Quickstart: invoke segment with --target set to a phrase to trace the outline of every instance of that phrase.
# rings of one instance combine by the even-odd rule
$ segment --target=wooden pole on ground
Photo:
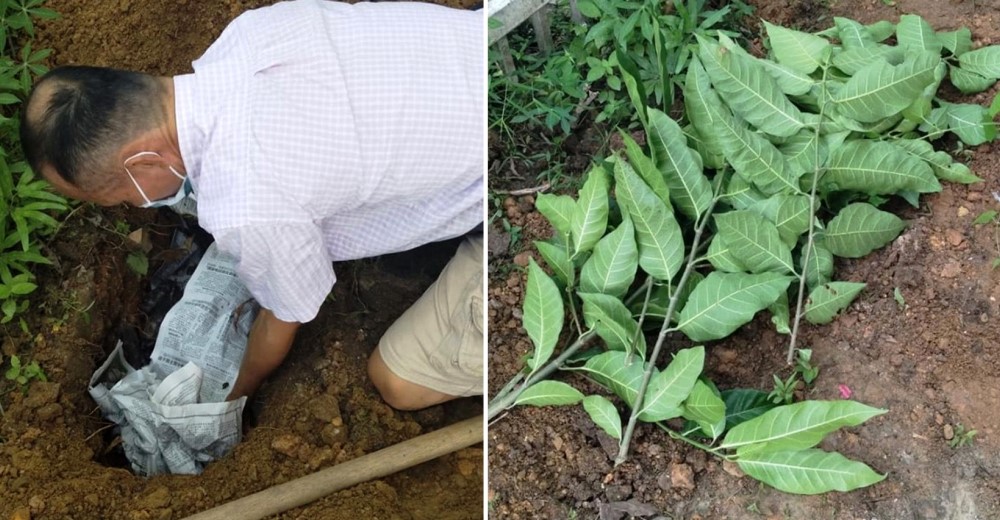
[[[277,486],[272,487],[189,517],[185,520],[229,520],[236,518],[247,520],[258,520],[314,501],[336,491],[370,480],[383,477],[483,441],[483,417],[480,415],[357,458]]]

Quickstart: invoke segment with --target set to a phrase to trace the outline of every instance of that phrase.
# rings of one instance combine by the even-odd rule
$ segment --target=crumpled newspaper
[[[236,275],[235,258],[219,251],[213,243],[208,249],[184,290],[183,297],[167,314],[160,326],[150,364],[137,370],[130,366],[123,355],[121,342],[91,378],[89,391],[107,418],[119,425],[124,451],[135,473],[147,476],[165,473],[199,474],[208,462],[222,456],[238,443],[241,437],[241,420],[246,398],[225,402],[226,397],[238,373],[250,328],[259,308]]]

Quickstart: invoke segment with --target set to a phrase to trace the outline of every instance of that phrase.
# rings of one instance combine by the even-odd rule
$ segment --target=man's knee
[[[369,358],[368,367],[369,377],[385,402],[395,409],[407,411],[417,410],[452,399],[453,397],[427,388],[405,380],[394,374],[388,367],[382,359],[378,349],[376,349]]]

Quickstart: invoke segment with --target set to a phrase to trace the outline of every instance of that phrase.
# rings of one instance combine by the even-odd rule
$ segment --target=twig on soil
[[[547,182],[539,186],[512,190],[493,190],[494,194],[503,195],[520,196],[533,194],[536,193],[548,191],[551,187],[550,183]]]

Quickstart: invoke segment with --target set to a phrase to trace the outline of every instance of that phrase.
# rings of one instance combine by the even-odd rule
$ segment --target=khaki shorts
[[[397,376],[407,381],[453,396],[482,395],[483,388],[483,235],[477,235],[464,241],[437,279],[417,301],[386,331],[379,344],[379,350],[386,365]]]

